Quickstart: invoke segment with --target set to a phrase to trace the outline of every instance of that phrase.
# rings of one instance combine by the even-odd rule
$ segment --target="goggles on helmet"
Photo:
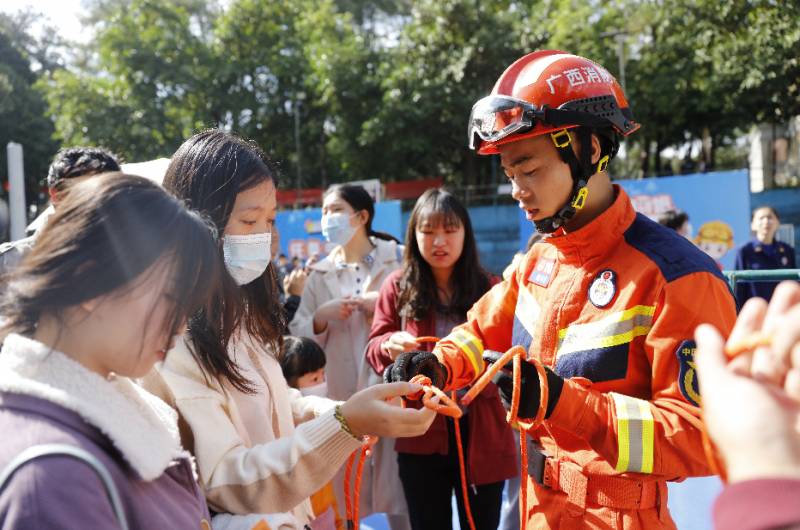
[[[510,135],[533,127],[536,120],[544,119],[544,111],[528,102],[511,96],[491,95],[481,99],[473,106],[468,125],[468,140],[470,149],[476,149],[480,143],[476,138],[476,134],[482,141],[495,142]]]

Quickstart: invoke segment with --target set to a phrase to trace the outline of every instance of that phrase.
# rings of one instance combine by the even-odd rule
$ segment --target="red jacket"
[[[494,384],[490,384],[473,402],[468,408],[468,435],[465,441],[467,478],[470,484],[480,485],[502,481],[518,474],[517,456],[513,433],[505,418],[506,414],[500,401],[498,391]],[[436,323],[434,312],[425,320],[406,319],[404,328],[398,312],[399,280],[403,270],[396,270],[382,284],[374,315],[366,352],[366,359],[379,376],[393,360],[379,347],[392,334],[398,331],[406,331],[415,336],[430,336],[435,334]],[[438,416],[426,434],[418,437],[397,439],[395,447],[398,452],[416,454],[448,454],[448,431],[444,416]],[[430,349],[433,345],[423,345],[422,349]]]

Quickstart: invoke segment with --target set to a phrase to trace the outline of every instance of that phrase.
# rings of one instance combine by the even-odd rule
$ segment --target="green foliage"
[[[466,148],[465,124],[472,104],[491,89],[497,77],[514,59],[536,48],[557,48],[587,56],[620,76],[618,51],[624,52],[625,82],[634,113],[644,127],[627,142],[628,157],[612,166],[617,175],[670,171],[657,155],[663,148],[702,138],[706,165],[739,163],[736,156],[715,160],[715,148],[726,145],[737,132],[760,120],[782,121],[800,112],[800,3],[769,0],[522,0],[319,0],[89,0],[88,24],[95,37],[67,70],[61,69],[56,43],[18,37],[21,58],[3,53],[0,72],[0,112],[7,112],[10,91],[24,79],[32,95],[43,89],[58,139],[65,144],[103,144],[133,161],[168,155],[188,136],[203,127],[221,126],[257,141],[280,165],[287,187],[325,185],[335,181],[372,178],[387,180],[442,176],[455,184],[486,185],[497,179],[490,158],[477,157]],[[26,106],[31,116],[14,118],[10,123],[24,123],[27,131],[42,115],[41,103]],[[34,85],[33,69],[47,77]]]
[[[26,196],[35,197],[46,175],[50,160],[58,145],[51,139],[53,125],[46,116],[47,107],[42,95],[36,88],[37,75],[31,70],[31,61],[26,50],[27,36],[19,21],[0,13],[0,125],[0,181],[7,182],[7,170],[6,145],[11,141],[24,145],[24,162],[26,177]]]

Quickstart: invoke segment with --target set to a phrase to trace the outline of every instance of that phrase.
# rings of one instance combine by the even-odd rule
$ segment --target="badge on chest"
[[[551,280],[555,266],[555,259],[539,258],[528,279],[532,283],[547,288]]]
[[[600,272],[591,283],[589,288],[588,295],[590,302],[598,308],[603,308],[609,305],[614,298],[617,290],[616,281],[616,274],[610,269],[605,269]]]

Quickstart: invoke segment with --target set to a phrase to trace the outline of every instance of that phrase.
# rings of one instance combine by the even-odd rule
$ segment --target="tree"
[[[19,25],[19,21],[0,13],[0,122],[3,126],[0,130],[0,174],[7,180],[7,167],[6,146],[8,142],[13,141],[23,145],[26,180],[26,197],[36,197],[45,178],[50,161],[58,146],[52,139],[53,125],[46,117],[46,107],[44,99],[36,87],[37,75],[31,70],[31,62],[24,48],[29,38],[27,31]]]
[[[381,153],[372,160],[374,174],[387,180],[419,178],[440,175],[460,184],[477,185],[489,183],[491,160],[477,158],[466,146],[466,125],[472,105],[482,96],[487,94],[504,68],[525,52],[540,46],[545,37],[536,26],[525,22],[535,7],[507,1],[490,3],[465,0],[421,0],[413,4],[410,20],[403,29],[396,46],[388,50],[387,57],[378,71],[383,97],[375,106],[372,116],[364,124],[358,141],[365,152]]]

